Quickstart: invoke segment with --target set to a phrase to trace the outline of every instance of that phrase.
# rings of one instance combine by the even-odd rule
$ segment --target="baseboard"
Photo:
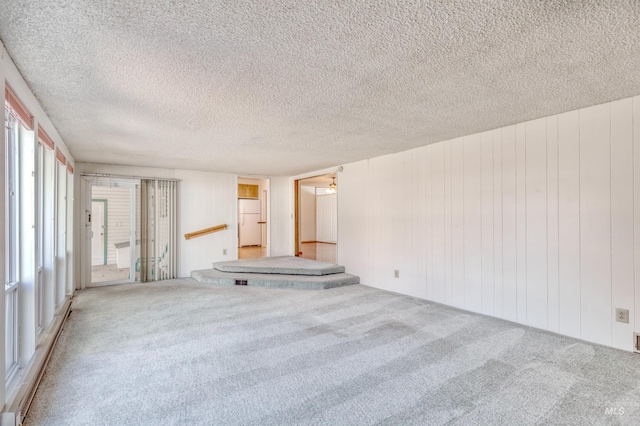
[[[66,299],[58,314],[52,323],[49,329],[42,338],[41,342],[36,349],[31,361],[23,370],[17,378],[18,382],[14,385],[13,390],[9,395],[2,419],[2,425],[5,426],[5,419],[10,422],[10,418],[14,418],[15,425],[21,425],[35,395],[38,386],[44,374],[45,370],[63,327],[71,311],[71,306],[73,295]]]

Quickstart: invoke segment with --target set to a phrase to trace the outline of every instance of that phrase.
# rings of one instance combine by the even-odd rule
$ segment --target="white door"
[[[92,203],[92,215],[91,219],[92,233],[93,234],[91,246],[92,252],[92,265],[105,265],[105,234],[104,209],[105,203],[100,201]]]

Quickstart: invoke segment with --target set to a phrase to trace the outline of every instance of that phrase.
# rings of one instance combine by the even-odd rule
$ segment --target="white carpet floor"
[[[78,292],[69,318],[25,422],[27,426],[44,425],[412,425],[640,424],[640,356],[419,300],[358,285],[316,291],[249,287],[222,287],[181,279],[163,282],[94,288]]]

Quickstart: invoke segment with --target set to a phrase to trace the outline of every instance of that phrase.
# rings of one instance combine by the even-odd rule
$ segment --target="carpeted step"
[[[213,269],[223,272],[244,273],[275,274],[313,276],[319,276],[335,274],[341,274],[345,272],[344,266],[291,256],[281,256],[279,257],[269,257],[253,259],[243,259],[239,260],[213,263]]]
[[[197,281],[204,283],[228,286],[240,284],[241,285],[280,288],[311,289],[319,290],[351,285],[359,283],[359,277],[354,275],[343,273],[336,273],[328,275],[292,275],[267,273],[269,274],[225,272],[214,269],[193,271],[190,276]]]

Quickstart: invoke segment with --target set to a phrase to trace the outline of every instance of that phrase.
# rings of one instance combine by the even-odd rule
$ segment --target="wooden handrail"
[[[184,236],[186,240],[187,240],[198,237],[216,232],[227,229],[229,227],[225,224],[221,224],[223,225],[218,225],[213,227],[207,228],[197,231],[190,233],[185,234]]]

